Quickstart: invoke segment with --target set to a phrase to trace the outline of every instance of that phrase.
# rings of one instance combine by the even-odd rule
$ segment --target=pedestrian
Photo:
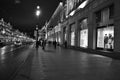
[[[53,41],[53,45],[56,50],[56,41],[57,40]]]
[[[42,49],[45,50],[46,42],[44,39],[42,42]]]
[[[41,40],[39,40],[39,46],[41,46]]]
[[[65,48],[67,48],[67,41],[64,42]]]
[[[39,42],[37,40],[36,42],[36,48],[40,47],[39,46]]]

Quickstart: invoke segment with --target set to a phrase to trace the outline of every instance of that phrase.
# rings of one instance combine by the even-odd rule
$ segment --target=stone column
[[[78,47],[79,47],[79,21],[76,21],[75,24],[75,46]]]
[[[66,34],[67,41],[67,45],[70,46],[71,42],[71,41],[70,37],[71,39],[70,35],[71,36],[70,30],[70,26],[67,22],[66,27],[67,31],[66,32],[67,36]]]
[[[63,24],[65,23],[61,23],[61,35],[60,33],[61,41],[61,45],[63,45],[63,39],[64,35],[63,31],[64,25]]]
[[[96,49],[96,44],[97,46],[96,41],[96,29],[95,18],[95,14],[92,12],[90,12],[88,18],[88,48],[92,49]]]

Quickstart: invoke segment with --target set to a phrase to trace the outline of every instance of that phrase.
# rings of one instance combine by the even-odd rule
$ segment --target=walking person
[[[53,45],[56,50],[56,41],[57,40],[53,41]]]
[[[67,48],[67,41],[64,42],[65,48]]]
[[[46,42],[44,39],[42,42],[42,49],[45,50]]]
[[[39,46],[39,42],[37,40],[36,42],[36,48],[40,47]]]

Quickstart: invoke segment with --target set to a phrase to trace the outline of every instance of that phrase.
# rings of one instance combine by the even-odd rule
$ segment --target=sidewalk
[[[120,52],[111,51],[97,50],[86,48],[88,49],[83,48],[75,47],[77,48],[73,47],[68,47],[68,49],[73,49],[74,50],[86,52],[92,54],[96,54],[101,55],[115,59],[116,59],[120,60]]]
[[[12,80],[44,80],[45,79],[46,80],[45,77],[46,79],[46,75],[44,73],[45,64],[44,64],[43,60],[40,59],[42,59],[41,52],[45,52],[43,51],[42,50],[40,46],[38,49],[35,49],[35,47],[33,47],[33,53],[30,53],[30,54],[27,59],[26,61],[16,74],[14,79]]]
[[[70,55],[65,54],[67,55],[63,56],[65,55],[60,56],[60,54],[62,54],[64,50],[65,50],[64,54],[65,53],[69,52],[69,50],[74,52],[74,50],[67,49],[63,49],[62,52],[61,51],[62,48],[58,47],[57,47],[56,51],[52,46],[49,46],[49,50],[48,47],[44,52],[40,46],[39,49],[35,49],[35,47],[33,47],[32,52],[32,54],[31,52],[27,59],[23,66],[22,66],[16,75],[17,76],[13,79],[16,80],[48,80],[47,78],[51,79],[49,80],[54,80],[49,77],[53,76],[57,79],[57,76],[60,75],[56,73],[58,72],[56,71],[60,71],[57,73],[61,73],[59,74],[62,75],[64,78],[65,73],[64,75],[64,68],[66,71],[68,68],[68,71],[65,72],[69,72],[69,69],[67,66],[71,65],[70,66],[70,70],[72,69],[76,69],[76,67],[72,67],[74,68],[71,67],[75,65],[76,64],[71,64],[70,62],[70,64],[66,66],[68,60],[68,63],[70,59],[71,61],[74,56],[72,56],[71,57],[71,58],[67,57],[68,56]],[[86,54],[98,54],[108,56],[114,57],[114,55],[118,53],[112,54],[114,53],[111,53],[103,52],[91,50],[87,50],[87,51],[84,49],[80,51],[90,52]],[[60,58],[58,57],[64,57],[63,61],[67,59],[65,57],[66,57],[69,58],[66,62],[62,62],[62,59],[63,58]],[[51,55],[52,59],[54,56],[54,60],[51,60],[50,56],[51,54],[52,56]],[[118,55],[120,54],[116,55],[116,57],[120,58]],[[52,62],[53,63],[49,62],[49,61],[50,59]],[[85,64],[81,64],[83,65],[78,67],[81,67]],[[53,72],[55,74],[50,74]],[[57,80],[62,80],[62,78],[60,79]],[[79,55],[79,51],[77,51],[78,53]],[[47,55],[49,55],[49,59],[48,57]],[[109,58],[108,61],[106,62],[109,62]],[[60,52],[60,53],[58,53],[56,52]],[[57,54],[53,54],[55,53],[57,53]],[[90,72],[89,72],[90,74],[92,73]],[[57,49],[60,48],[59,50]],[[111,57],[110,60],[111,62]],[[82,67],[85,68],[87,67]],[[94,72],[94,67],[93,70]],[[71,73],[72,74],[74,71]],[[80,73],[82,74],[81,71]],[[80,50],[79,48],[78,50]],[[92,56],[91,58],[93,58]],[[83,63],[82,61],[81,63]],[[98,63],[97,61],[96,63]],[[49,68],[48,66],[49,64]],[[61,71],[62,69],[63,71]],[[78,80],[77,78],[76,80]],[[60,62],[62,63],[59,63]],[[65,65],[62,65],[63,64]],[[48,74],[50,75],[47,75]]]

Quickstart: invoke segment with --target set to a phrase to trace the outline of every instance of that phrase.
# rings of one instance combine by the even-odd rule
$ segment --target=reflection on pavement
[[[5,54],[6,50],[6,47],[2,47],[4,48],[1,48],[1,55]]]
[[[5,57],[6,47],[4,47],[0,49],[0,62],[3,63],[4,63]]]

